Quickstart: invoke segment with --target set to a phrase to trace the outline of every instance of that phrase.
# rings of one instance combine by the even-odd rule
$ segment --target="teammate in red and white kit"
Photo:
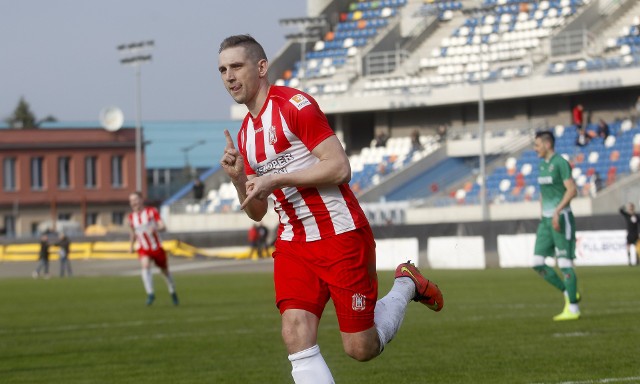
[[[375,244],[367,219],[348,185],[351,175],[350,165],[345,152],[315,100],[307,94],[292,88],[269,85],[267,77],[268,63],[263,48],[249,35],[230,36],[222,42],[219,51],[219,70],[226,89],[237,103],[246,105],[249,111],[238,134],[236,148],[229,132],[225,131],[227,144],[220,163],[236,188],[242,208],[251,219],[259,222],[266,214],[268,206],[267,197],[271,198],[280,221],[273,257],[276,300],[282,318],[282,336],[292,364],[292,376],[297,384],[334,382],[317,344],[318,325],[326,303],[331,298],[334,302],[345,352],[355,360],[366,361],[377,356],[398,331],[408,304],[411,300],[419,301],[438,312],[443,306],[442,294],[436,285],[424,278],[412,263],[403,263],[398,266],[393,287],[387,295],[378,301]]]
[[[145,207],[141,192],[134,192],[129,196],[129,200],[132,211],[129,215],[128,219],[130,226],[130,249],[133,254],[136,240],[138,244],[137,251],[141,266],[141,274],[144,287],[147,294],[147,299],[146,304],[151,305],[155,299],[151,266],[151,260],[161,271],[166,281],[174,306],[179,304],[174,282],[169,270],[166,253],[162,247],[161,240],[158,232],[166,230],[165,225],[156,209],[152,207]]]

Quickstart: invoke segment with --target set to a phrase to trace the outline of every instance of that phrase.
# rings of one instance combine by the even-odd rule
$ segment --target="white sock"
[[[154,292],[153,284],[153,280],[151,268],[142,268],[141,273],[141,275],[144,287],[147,294],[153,294]]]
[[[295,384],[335,384],[334,380],[328,367],[320,352],[320,348],[317,344],[312,347],[290,355],[288,357],[292,365],[292,374]]]
[[[169,293],[171,294],[175,293],[175,287],[174,282],[172,278],[172,276],[167,270],[167,274],[165,275],[163,274],[166,283],[168,288]]]
[[[380,341],[380,353],[384,349],[385,345],[391,341],[398,331],[402,323],[408,303],[412,300],[415,295],[415,285],[412,279],[408,277],[401,277],[395,279],[394,283],[389,293],[381,299],[377,301],[374,316],[374,320],[376,328]]]
[[[562,293],[564,293],[567,303],[568,303],[569,311],[573,313],[578,313],[580,312],[578,303],[570,303],[569,300],[568,292],[566,290]]]

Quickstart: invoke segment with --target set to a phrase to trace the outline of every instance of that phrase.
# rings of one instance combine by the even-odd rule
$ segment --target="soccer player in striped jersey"
[[[546,281],[564,294],[565,302],[564,310],[553,318],[554,321],[573,320],[579,319],[580,313],[578,302],[580,298],[577,288],[577,279],[573,264],[576,243],[575,230],[575,220],[570,205],[571,200],[577,195],[577,189],[572,177],[571,166],[563,157],[554,152],[555,138],[549,130],[536,133],[534,145],[534,149],[540,159],[538,182],[540,186],[542,217],[537,230],[534,253],[534,268]],[[564,279],[560,279],[554,269],[545,264],[545,257],[555,257]]]
[[[169,270],[167,257],[164,248],[163,250],[159,232],[166,229],[165,225],[156,209],[152,207],[145,207],[141,192],[135,192],[129,195],[129,200],[132,211],[129,215],[128,219],[130,226],[130,252],[134,252],[136,240],[138,244],[137,251],[141,267],[141,275],[144,287],[147,294],[146,304],[149,305],[153,304],[155,297],[151,265],[152,260],[160,269],[164,277],[174,305],[178,305],[179,302],[172,276]]]
[[[222,42],[219,51],[219,70],[224,86],[236,102],[245,105],[249,111],[237,136],[237,149],[229,132],[225,131],[227,143],[220,163],[236,188],[242,208],[251,219],[259,222],[268,210],[268,197],[273,201],[280,223],[273,256],[276,304],[281,314],[283,340],[289,354],[294,381],[298,384],[333,383],[333,379],[317,344],[318,325],[326,304],[331,297],[335,307],[345,352],[357,361],[366,361],[378,356],[400,328],[408,303],[412,300],[419,301],[435,311],[441,310],[444,303],[437,285],[423,277],[413,264],[408,262],[398,265],[394,286],[386,296],[378,301],[375,244],[369,224],[357,200],[348,185],[351,175],[348,157],[316,101],[306,93],[289,87],[270,85],[267,78],[268,62],[262,46],[249,35],[230,36]]]

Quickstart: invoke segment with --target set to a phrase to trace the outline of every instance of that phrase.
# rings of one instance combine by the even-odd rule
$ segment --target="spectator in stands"
[[[640,97],[639,95],[635,103],[635,104],[632,109],[633,120],[635,125],[637,126],[640,125]]]
[[[200,203],[202,199],[204,196],[204,185],[201,181],[199,177],[196,177],[193,182],[192,193],[193,193],[193,197],[196,203]]]
[[[260,257],[259,240],[260,235],[258,228],[258,223],[254,223],[248,231],[247,238],[250,246],[250,250],[248,256],[249,259],[256,259]]]
[[[440,143],[442,143],[446,141],[447,127],[444,125],[439,125],[437,129],[438,141]]]
[[[334,383],[333,377],[318,345],[318,326],[329,298],[334,304],[344,352],[358,361],[368,361],[378,356],[398,331],[410,302],[415,299],[435,311],[440,311],[444,304],[440,289],[424,277],[410,261],[399,265],[389,294],[378,300],[378,280],[376,274],[375,240],[366,216],[348,185],[351,175],[349,159],[315,99],[302,91],[284,86],[270,85],[268,78],[268,61],[262,46],[250,35],[229,36],[219,45],[218,68],[224,87],[235,101],[246,106],[249,111],[239,130],[237,149],[229,131],[225,130],[226,145],[220,160],[221,166],[234,185],[243,211],[254,221],[261,221],[267,213],[271,199],[280,222],[274,253],[274,279],[276,303],[281,315],[281,333],[292,367],[291,374],[295,383]],[[274,131],[272,135],[260,134],[262,125]]]
[[[590,177],[588,181],[590,186],[589,189],[590,194],[592,198],[596,197],[598,192],[602,189],[602,179],[597,171],[595,171]]]
[[[72,271],[70,262],[69,258],[70,252],[70,241],[66,234],[62,231],[58,240],[56,244],[59,248],[60,273],[60,277],[64,277],[66,272],[68,277],[72,277]]]
[[[576,127],[577,131],[583,128],[584,122],[584,112],[582,104],[577,104],[573,109],[572,113],[573,123]]]
[[[265,258],[270,256],[268,248],[269,248],[268,235],[269,237],[269,231],[265,225],[261,222],[258,223],[258,258]]]
[[[604,140],[610,135],[610,129],[608,125],[603,119],[599,119],[598,126],[597,135]]]
[[[536,234],[534,253],[533,269],[547,282],[563,293],[565,304],[563,311],[552,319],[556,321],[577,320],[581,317],[578,302],[580,298],[577,287],[577,278],[573,264],[576,243],[575,230],[575,221],[570,205],[571,201],[577,194],[577,188],[572,176],[572,169],[568,161],[555,152],[555,139],[551,131],[541,131],[536,134],[534,148],[540,160],[538,181],[540,185],[542,216]],[[560,278],[554,269],[545,263],[546,257],[553,257],[562,273]]]
[[[41,235],[40,240],[40,246],[38,264],[35,270],[32,275],[34,279],[42,276],[46,279],[50,278],[49,271],[49,235],[47,231]]]
[[[389,137],[388,136],[385,131],[381,130],[379,130],[374,140],[375,140],[375,147],[385,147]]]
[[[587,133],[585,128],[582,127],[578,129],[578,132],[576,138],[576,143],[575,141],[576,146],[583,147],[589,144],[591,140],[591,138]]]
[[[635,212],[635,205],[630,202],[624,206],[620,207],[619,212],[625,219],[627,230],[626,242],[627,246],[628,263],[629,267],[633,265],[634,253],[636,256],[636,265],[638,264],[637,259],[637,249],[639,234],[640,215]]]
[[[423,146],[420,140],[420,133],[418,129],[414,129],[411,134],[411,151],[414,152],[423,150]]]

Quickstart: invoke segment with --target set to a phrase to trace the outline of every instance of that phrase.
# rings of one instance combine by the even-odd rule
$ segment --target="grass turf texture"
[[[279,315],[273,304],[273,287],[270,273],[216,275],[175,275],[181,301],[181,307],[172,306],[163,281],[156,275],[156,303],[151,307],[144,307],[145,296],[139,277],[104,277],[40,280],[17,278],[0,280],[0,383],[292,383],[287,355],[280,338]],[[333,306],[329,303],[320,327],[319,344],[337,383],[524,383],[595,382],[600,379],[640,379],[640,293],[640,268],[618,267],[578,268],[579,285],[583,296],[581,321],[556,323],[550,319],[563,308],[563,297],[530,269],[470,271],[425,271],[443,290],[446,303],[443,312],[435,313],[417,303],[411,303],[400,332],[381,356],[368,363],[355,362],[343,353]],[[379,273],[381,295],[387,292],[393,280],[392,272]]]

